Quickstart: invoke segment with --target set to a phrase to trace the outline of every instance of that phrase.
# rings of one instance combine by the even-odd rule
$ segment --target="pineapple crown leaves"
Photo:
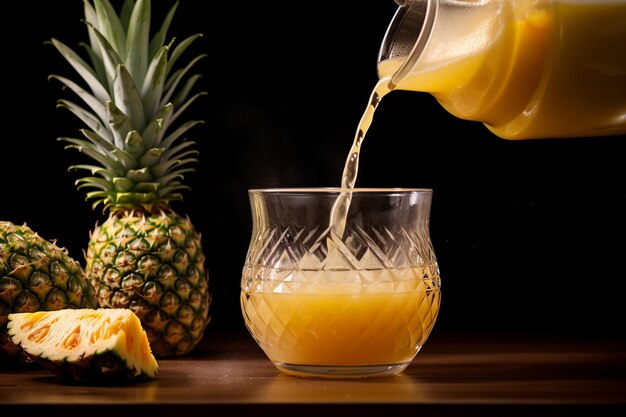
[[[89,175],[76,181],[77,188],[90,190],[86,193],[87,200],[93,200],[93,209],[102,203],[107,210],[142,208],[147,210],[168,205],[171,201],[183,199],[181,191],[190,189],[183,184],[184,174],[195,171],[190,165],[197,163],[195,142],[186,139],[184,135],[202,120],[192,120],[176,124],[181,115],[201,96],[206,95],[204,91],[192,94],[201,75],[189,73],[206,54],[195,57],[176,70],[175,66],[192,43],[203,35],[197,34],[188,37],[174,47],[174,39],[166,45],[167,33],[178,6],[177,1],[166,15],[158,31],[150,39],[151,0],[125,0],[118,15],[109,0],[84,0],[84,13],[89,42],[80,44],[87,54],[88,61],[61,41],[53,38],[50,42],[80,76],[85,86],[60,75],[50,76],[75,94],[83,103],[60,99],[58,105],[70,111],[85,125],[80,138],[60,137],[68,149],[75,149],[93,160],[95,164],[73,165],[69,169],[87,171]]]

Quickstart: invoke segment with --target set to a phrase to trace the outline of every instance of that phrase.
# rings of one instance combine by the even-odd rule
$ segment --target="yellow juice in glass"
[[[287,373],[299,374],[300,366],[313,367],[351,367],[358,377],[359,367],[378,367],[383,374],[388,367],[407,366],[425,342],[435,322],[440,304],[439,278],[431,267],[425,280],[423,267],[374,271],[318,271],[309,275],[293,273],[287,281],[251,281],[249,288],[241,292],[241,305],[246,326],[266,354],[278,368]]]
[[[534,7],[535,2],[519,0],[510,3],[512,8],[503,13],[502,23],[488,44],[454,60],[435,66],[419,66],[397,84],[395,89],[430,92],[446,110],[458,117],[483,122],[495,135],[510,139],[626,134],[626,0],[555,0],[546,8]],[[378,70],[381,78],[391,76],[400,68],[404,59],[394,58],[379,62]]]

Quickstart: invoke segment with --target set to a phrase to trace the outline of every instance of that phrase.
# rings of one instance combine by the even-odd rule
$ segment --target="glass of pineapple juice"
[[[249,191],[253,228],[241,280],[241,307],[245,323],[252,336],[275,366],[284,373],[301,376],[336,377],[362,377],[398,374],[407,367],[424,344],[434,325],[440,305],[440,275],[429,231],[432,189],[365,189],[307,188],[303,189],[258,189]],[[336,217],[336,205],[340,201],[349,203],[341,218]]]

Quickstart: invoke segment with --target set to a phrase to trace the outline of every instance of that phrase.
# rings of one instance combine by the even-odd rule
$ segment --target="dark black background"
[[[624,167],[626,137],[613,137],[508,141],[496,137],[480,124],[451,117],[429,94],[395,91],[382,101],[364,145],[358,186],[434,188],[431,232],[442,275],[442,310],[436,327],[439,331],[504,332],[525,331],[623,337],[624,296],[626,233],[626,197]],[[396,6],[393,1],[229,2],[182,0],[170,33],[180,40],[199,31],[205,35],[190,52],[209,55],[196,69],[204,75],[200,86],[210,94],[196,103],[189,115],[207,122],[191,131],[200,151],[198,169],[186,179],[192,189],[174,209],[189,216],[202,234],[213,297],[211,329],[244,329],[239,308],[239,279],[251,230],[247,189],[262,187],[337,186],[356,126],[377,78],[375,67],[378,48]],[[3,84],[0,219],[27,224],[45,238],[54,239],[80,261],[94,223],[106,217],[98,207],[94,212],[73,184],[79,174],[67,171],[68,166],[83,161],[77,151],[65,151],[57,136],[75,136],[81,125],[70,113],[55,107],[57,98],[74,98],[46,76],[55,73],[78,79],[72,69],[46,41],[53,36],[74,47],[86,39],[81,0],[44,2],[3,2],[2,48]],[[158,23],[172,2],[155,0],[152,7]]]

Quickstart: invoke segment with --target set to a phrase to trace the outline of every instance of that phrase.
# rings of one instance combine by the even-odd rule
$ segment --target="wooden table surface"
[[[584,340],[561,336],[452,334],[434,333],[408,369],[400,376],[350,380],[307,379],[280,374],[246,332],[222,333],[209,331],[202,343],[193,354],[178,359],[158,360],[162,370],[155,380],[120,386],[67,385],[45,370],[0,371],[0,417],[72,415],[99,416],[221,416],[227,413],[280,416],[322,415],[326,417],[351,415],[368,416],[481,416],[626,416],[626,341]]]

